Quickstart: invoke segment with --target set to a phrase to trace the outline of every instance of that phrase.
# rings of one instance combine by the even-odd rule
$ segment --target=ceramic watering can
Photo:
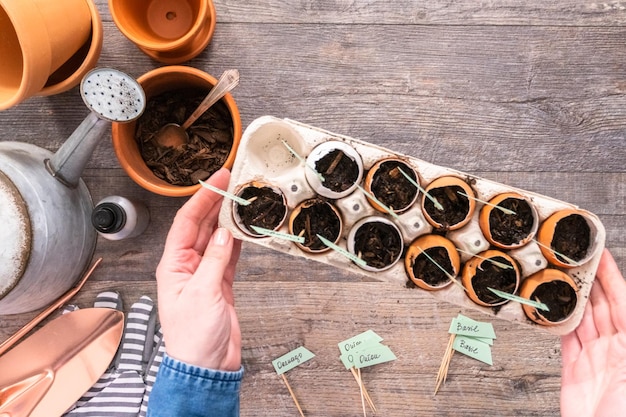
[[[86,75],[81,84],[81,95],[91,112],[55,154],[26,142],[0,142],[0,314],[14,314],[36,310],[48,305],[72,287],[89,265],[95,249],[97,234],[90,221],[93,204],[88,188],[80,177],[95,147],[111,122],[126,122],[138,119],[145,107],[145,95],[140,85],[128,75],[112,69],[96,69]]]

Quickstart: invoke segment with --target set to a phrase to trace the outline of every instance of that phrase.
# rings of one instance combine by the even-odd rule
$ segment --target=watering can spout
[[[46,159],[44,162],[49,173],[56,179],[66,186],[72,188],[76,188],[79,183],[81,175],[88,161],[104,133],[110,124],[108,121],[101,119],[94,113],[90,113],[76,129],[51,159]]]
[[[119,71],[105,68],[91,70],[83,79],[80,88],[83,100],[91,112],[59,149],[52,158],[44,161],[47,170],[52,176],[65,185],[72,188],[78,187],[82,173],[95,148],[111,122],[128,122],[137,119],[142,113],[145,108],[145,93],[139,84],[129,76]]]

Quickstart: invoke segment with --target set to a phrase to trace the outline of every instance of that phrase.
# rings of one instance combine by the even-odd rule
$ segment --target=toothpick
[[[434,395],[436,395],[441,385],[446,382],[447,378],[448,371],[452,356],[454,352],[453,347],[456,334],[451,334],[438,372],[436,381],[436,385]]]
[[[509,293],[494,289],[490,287],[486,288],[499,297],[512,301],[528,305],[535,308],[546,311],[550,311],[548,306],[544,303],[528,299],[514,295]]]
[[[535,239],[532,240],[538,244],[538,245],[547,249],[552,252],[556,255],[562,257],[568,264],[576,266],[580,266],[581,264],[580,263],[553,249],[553,248],[546,245],[542,243]]]
[[[288,382],[284,373],[281,376],[293,400],[301,416],[301,417],[305,417],[300,405],[293,391]]]
[[[461,191],[457,191],[457,193],[470,199],[480,202],[484,204],[498,209],[506,214],[511,215],[516,215],[516,212],[514,211],[486,201],[471,196]]]
[[[246,206],[252,203],[251,202],[214,186],[199,179],[199,183],[204,187],[209,189],[214,192],[234,201],[241,205]]]
[[[467,291],[467,289],[453,276],[438,263],[430,256],[427,254],[425,250],[418,246],[416,247],[434,264],[442,271],[443,271],[450,280],[465,291]]]
[[[513,269],[513,266],[500,262],[494,260],[490,258],[483,257],[473,253],[466,251],[457,248],[457,251],[466,254],[473,256],[479,259],[487,261],[502,269]]]
[[[377,410],[368,392],[358,374],[355,367],[350,368],[350,369],[357,383],[361,389],[365,397],[365,399],[370,407],[376,414]]]
[[[406,177],[409,182],[410,182],[421,192],[428,198],[432,201],[434,205],[438,210],[442,211],[444,210],[443,206],[422,187],[406,173],[399,167],[396,168]]]
[[[359,367],[358,371],[358,375],[360,383],[359,383],[361,398],[361,400],[363,412],[364,417],[367,417],[364,398],[363,387],[361,375],[361,370]]]
[[[391,208],[387,206],[379,200],[372,194],[365,190],[362,186],[358,185],[357,184],[357,188],[361,190],[365,195],[373,200],[379,205],[387,212],[394,217],[394,218],[399,219],[399,217],[392,208]]]
[[[302,163],[308,168],[312,170],[312,172],[316,174],[321,182],[325,182],[325,178],[313,167],[308,164],[305,159],[301,156],[284,140],[282,140],[282,142],[287,149]]]

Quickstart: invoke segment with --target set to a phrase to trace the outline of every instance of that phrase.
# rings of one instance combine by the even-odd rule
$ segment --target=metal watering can
[[[95,249],[97,234],[90,221],[93,204],[88,188],[80,177],[93,151],[111,122],[127,122],[137,119],[145,108],[145,95],[140,85],[129,76],[116,70],[103,68],[91,71],[82,80],[80,90],[82,98],[91,111],[55,154],[31,144],[16,142],[0,142],[0,314],[15,314],[37,310],[51,303],[73,286],[89,265]]]

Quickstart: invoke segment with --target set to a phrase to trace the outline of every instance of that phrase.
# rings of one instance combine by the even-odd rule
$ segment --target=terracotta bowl
[[[142,157],[135,138],[136,121],[128,123],[112,123],[112,138],[114,150],[121,166],[131,179],[144,188],[154,193],[165,196],[180,197],[193,195],[202,185],[183,186],[173,185],[168,182],[157,177],[146,164]],[[168,91],[191,88],[207,91],[218,82],[214,77],[198,69],[185,66],[166,66],[151,71],[139,77],[138,81],[146,92],[146,99],[149,103],[150,98]],[[223,166],[230,169],[234,162],[242,134],[242,127],[238,107],[230,94],[226,94],[222,99],[230,112],[233,123],[233,142],[231,150]]]
[[[200,54],[211,41],[216,25],[216,11],[212,0],[161,0],[157,1],[149,0],[109,0],[108,5],[114,22],[120,31],[142,51],[147,55],[156,60],[168,64],[179,64],[189,60]]]

